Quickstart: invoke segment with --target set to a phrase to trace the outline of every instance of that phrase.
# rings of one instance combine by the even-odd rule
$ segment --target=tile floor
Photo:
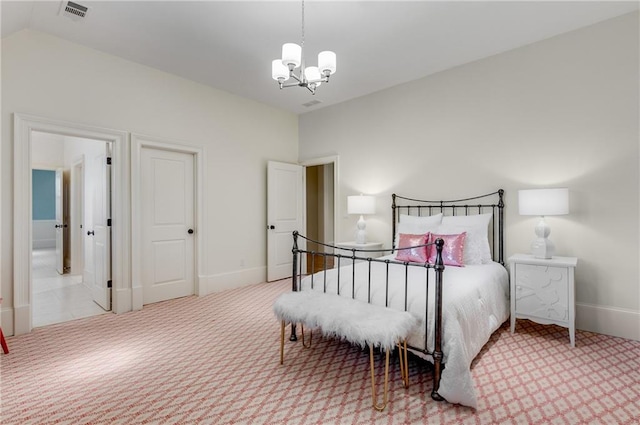
[[[65,274],[61,275],[56,271],[55,262],[55,249],[35,249],[32,254],[33,310],[33,327],[39,327],[86,317],[107,313],[92,300],[90,291],[82,282],[82,276]]]

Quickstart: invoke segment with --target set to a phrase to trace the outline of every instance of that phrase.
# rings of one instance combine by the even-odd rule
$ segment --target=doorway
[[[334,213],[334,163],[319,164],[305,167],[306,195],[306,237],[324,244],[333,245],[335,232]],[[308,254],[307,263],[313,273],[328,268],[333,268],[333,257],[315,256]],[[327,252],[327,248],[321,245],[309,244],[306,249],[319,252]]]
[[[204,219],[203,184],[206,173],[204,162],[204,152],[202,148],[157,137],[135,134],[131,134],[131,213],[132,225],[131,240],[132,310],[142,309],[144,304],[193,294],[202,295],[209,293],[206,279],[201,279],[203,260],[206,256],[206,223]]]
[[[34,132],[39,132],[98,140],[110,143],[112,148],[111,185],[114,189],[111,195],[113,201],[111,214],[113,222],[112,232],[112,285],[113,291],[112,310],[116,313],[123,313],[132,310],[131,267],[129,260],[130,244],[130,190],[128,184],[129,158],[126,132],[25,114],[14,113],[13,129],[14,133],[13,145],[14,153],[13,200],[14,209],[13,222],[13,335],[20,335],[30,332],[32,328],[32,225],[32,157],[31,140]]]
[[[333,244],[337,230],[338,181],[339,157],[333,156],[308,160],[298,164],[293,164],[269,161],[267,168],[267,281],[283,279],[291,276],[293,263],[291,253],[291,232],[296,229],[306,236],[313,234],[318,242]],[[311,268],[324,267],[324,264],[307,266],[308,257],[303,257],[301,268],[306,271]],[[306,246],[305,240],[298,240],[299,244],[305,244],[303,249],[320,250],[319,246],[314,247]],[[313,180],[308,184],[307,179]]]
[[[96,197],[99,192],[96,188],[101,178],[95,166],[85,166],[85,158],[95,159],[109,150],[109,142],[38,131],[32,131],[31,138],[32,194],[32,258],[31,265],[32,287],[32,323],[34,328],[104,313],[110,309],[110,302],[102,307],[94,302],[95,298],[92,294],[96,265],[102,263],[96,257],[92,234],[97,223],[94,217],[110,215],[110,211],[95,212],[96,205],[104,209],[106,205],[96,204]]]
[[[194,280],[195,270],[195,162],[193,153],[178,152],[150,147],[142,147],[141,152],[141,247],[145,255],[141,255],[141,270],[143,286],[143,305],[186,296],[193,295],[195,290]]]

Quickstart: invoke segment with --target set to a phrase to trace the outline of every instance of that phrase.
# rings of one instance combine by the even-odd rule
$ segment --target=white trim
[[[205,170],[205,152],[203,148],[185,144],[157,137],[137,134],[131,134],[131,183],[132,203],[131,207],[132,229],[131,237],[132,245],[132,284],[131,288],[133,301],[132,308],[136,310],[142,309],[143,303],[141,259],[142,255],[141,248],[141,206],[140,202],[141,176],[141,150],[145,147],[190,154],[194,155],[195,201],[195,232],[196,246],[194,283],[195,295],[207,295],[205,280],[201,278],[205,264],[206,249],[205,209],[203,193]]]
[[[129,158],[127,146],[127,133],[123,131],[107,129],[24,114],[14,113],[14,195],[13,218],[14,222],[13,243],[14,325],[13,334],[18,335],[30,332],[32,328],[31,283],[31,257],[32,241],[31,220],[32,216],[31,183],[31,133],[37,131],[105,141],[113,143],[112,202],[113,238],[112,253],[112,279],[114,289],[121,289],[130,287],[129,242],[130,235],[129,204]],[[128,300],[113,298],[113,312],[120,313],[127,311]]]
[[[72,163],[70,169],[70,215],[69,213],[70,221],[70,233],[71,247],[70,251],[71,263],[71,274],[78,275],[83,275],[85,266],[84,255],[84,228],[80,229],[79,224],[84,224],[84,203],[85,195],[84,191],[85,187],[85,155],[81,153]],[[83,185],[78,185],[80,180]],[[80,167],[81,174],[78,173]]]
[[[582,330],[635,340],[640,342],[640,311],[624,309],[581,303],[576,303],[576,328]]]
[[[205,291],[203,295],[221,292],[226,290],[239,288],[265,282],[267,267],[263,266],[236,271],[200,277],[201,282],[203,282],[203,287]]]
[[[334,230],[333,241],[334,243],[339,240],[338,235],[338,228],[341,222],[338,217],[339,205],[340,205],[339,200],[339,155],[330,156],[314,158],[300,162],[300,165],[306,167],[322,165],[333,164],[333,168],[334,186],[333,190],[334,194]],[[303,187],[305,188],[304,193],[304,203],[305,207],[304,214],[304,227],[306,230],[306,183]],[[305,177],[306,179],[306,173],[303,173]]]

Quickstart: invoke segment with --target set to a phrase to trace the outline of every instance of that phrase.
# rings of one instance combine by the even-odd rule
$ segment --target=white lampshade
[[[280,80],[287,80],[289,77],[289,72],[288,68],[284,65],[280,59],[272,60],[272,78],[277,81]]]
[[[567,188],[551,188],[549,189],[541,189],[519,190],[519,215],[526,215],[549,216],[556,215],[565,215],[569,213],[569,193]]]
[[[375,214],[375,199],[373,196],[357,195],[355,196],[348,196],[348,214]]]
[[[320,71],[319,73],[318,67],[312,66],[305,68],[305,76],[308,81],[308,82],[313,83],[317,86],[316,87],[321,85],[321,82],[318,80],[321,80]]]
[[[325,71],[328,71],[329,75],[335,73],[337,68],[336,58],[336,54],[331,51],[323,51],[318,54],[318,67],[321,74],[325,74]]]
[[[301,46],[294,43],[284,43],[282,49],[282,64],[288,67],[289,63],[296,67],[300,66],[301,61],[302,51]]]

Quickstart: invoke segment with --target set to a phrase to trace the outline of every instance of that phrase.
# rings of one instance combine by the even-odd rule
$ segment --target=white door
[[[92,208],[93,224],[91,234],[92,238],[94,262],[94,277],[91,287],[93,300],[105,310],[111,310],[111,207],[110,203],[111,197],[111,168],[109,154],[109,145],[105,144],[104,151],[94,157],[93,162],[94,177],[93,182],[93,204]]]
[[[56,269],[59,274],[64,274],[64,205],[64,182],[63,169],[56,169],[55,174],[55,218],[56,240]]]
[[[292,276],[292,233],[295,229],[304,235],[304,214],[303,167],[299,165],[269,161],[268,165],[267,186],[267,229],[268,235],[267,239],[268,249],[267,280],[271,281],[286,278]],[[303,249],[305,245],[300,243],[299,247]]]
[[[195,248],[194,179],[194,155],[152,148],[141,148],[141,208],[142,228],[141,249],[142,247],[141,271],[143,294],[143,304],[147,304],[194,294]]]

